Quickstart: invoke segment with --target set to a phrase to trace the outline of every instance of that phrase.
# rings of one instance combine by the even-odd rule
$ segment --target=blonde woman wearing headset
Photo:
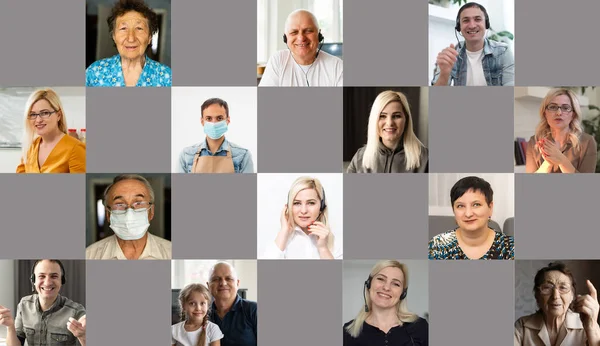
[[[310,177],[300,177],[294,181],[289,191],[287,204],[282,209],[280,216],[281,228],[274,241],[267,248],[263,257],[277,259],[287,258],[302,259],[327,259],[342,258],[341,242],[336,242],[335,236],[330,229],[328,221],[328,208],[324,188],[318,179]]]

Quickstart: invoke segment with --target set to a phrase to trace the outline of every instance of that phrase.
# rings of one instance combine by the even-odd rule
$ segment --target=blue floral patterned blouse
[[[466,256],[459,245],[455,229],[438,235],[432,238],[429,242],[429,259],[434,260],[439,260],[443,259],[450,260],[459,260],[463,259],[467,260],[471,258]],[[496,232],[493,243],[489,250],[479,259],[486,260],[499,259],[510,260],[514,260],[514,238],[499,232]]]
[[[99,60],[90,65],[86,70],[86,86],[99,87],[124,87],[125,83],[122,71],[121,58],[119,54],[109,58]],[[136,87],[172,87],[172,78],[171,69],[167,66],[150,59],[146,55],[145,64],[141,74],[137,82]]]

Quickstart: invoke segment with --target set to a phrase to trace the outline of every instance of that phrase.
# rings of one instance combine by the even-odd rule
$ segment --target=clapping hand
[[[85,338],[86,328],[86,314],[79,319],[80,320],[75,320],[75,319],[71,317],[69,318],[69,322],[67,322],[67,328],[73,335],[79,339],[81,338]]]

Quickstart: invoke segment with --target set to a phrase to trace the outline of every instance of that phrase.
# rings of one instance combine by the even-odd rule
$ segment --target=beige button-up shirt
[[[519,318],[515,323],[514,346],[553,346],[550,342],[550,338],[548,332],[542,313],[535,313],[533,314]],[[566,328],[566,335],[562,341],[556,345],[565,346],[583,346],[587,345],[587,338],[581,321],[578,314],[568,310],[562,329]],[[559,335],[564,333],[563,329]]]
[[[112,235],[88,246],[86,250],[86,259],[110,259],[125,260],[127,259],[124,254],[117,241],[117,237]],[[172,249],[171,242],[150,233],[148,233],[147,243],[142,253],[138,259],[172,259]]]

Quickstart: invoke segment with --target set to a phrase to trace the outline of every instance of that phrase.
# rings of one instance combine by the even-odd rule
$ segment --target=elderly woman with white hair
[[[526,163],[526,173],[594,173],[597,165],[597,144],[593,136],[583,132],[582,127],[582,114],[578,98],[573,92],[567,89],[552,89],[547,94],[541,104],[539,112],[540,120],[535,132],[527,144]]]
[[[405,95],[400,92],[389,90],[379,94],[374,101],[369,118],[367,144],[357,151],[347,169],[346,173],[428,173],[428,150],[418,139],[413,130],[413,122],[409,104]]]
[[[408,290],[408,271],[406,265],[394,260],[384,260],[375,264],[363,286],[363,292],[365,304],[364,309],[360,310],[355,319],[345,324],[343,330],[343,346],[383,346],[402,345],[421,346],[428,345],[428,322],[408,310],[406,301]]]

